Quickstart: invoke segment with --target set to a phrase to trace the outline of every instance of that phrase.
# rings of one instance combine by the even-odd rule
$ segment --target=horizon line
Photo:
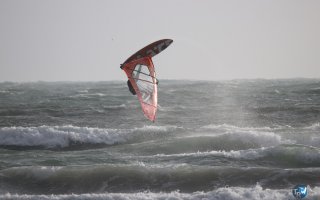
[[[209,79],[160,79],[158,80],[167,81],[184,81],[203,82],[215,82],[234,81],[242,81],[249,80],[247,81],[254,80],[302,80],[320,80],[320,77],[296,77],[292,78],[245,78],[225,79],[215,79],[217,80]],[[57,82],[66,83],[82,83],[109,82],[120,82],[125,81],[127,80],[115,79],[113,80],[56,80],[58,81],[50,80],[41,80],[21,81],[10,81],[4,80],[6,81],[0,81],[0,83],[48,83],[59,83]]]

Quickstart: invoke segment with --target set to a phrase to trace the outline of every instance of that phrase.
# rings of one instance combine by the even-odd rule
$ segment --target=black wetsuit
[[[129,90],[133,95],[136,95],[136,93],[129,79],[127,82],[127,83]]]

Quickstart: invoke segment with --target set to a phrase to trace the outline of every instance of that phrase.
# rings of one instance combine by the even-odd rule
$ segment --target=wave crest
[[[61,148],[67,147],[73,144],[105,144],[110,145],[125,142],[126,140],[125,134],[121,134],[121,132],[114,130],[110,129],[106,129],[83,127],[77,127],[69,125],[70,126],[51,126],[29,127],[5,127],[0,129],[0,145],[5,146],[42,146],[48,148],[60,147]]]
[[[199,200],[203,199],[218,200],[223,200],[227,199],[232,200],[240,200],[244,199],[251,200],[285,200],[293,198],[290,188],[286,189],[266,189],[262,188],[258,183],[256,186],[250,187],[231,187],[219,188],[213,191],[205,192],[200,191],[192,193],[182,193],[178,191],[173,191],[168,193],[162,192],[157,193],[151,192],[125,193],[102,193],[98,194],[93,193],[89,194],[78,194],[56,195],[24,195],[12,194],[8,193],[6,194],[0,195],[0,199],[5,199],[12,200],[10,199],[27,200],[48,200],[52,199],[59,200],[76,200],[80,199],[95,200],[114,199],[121,200],[156,200],[165,199],[188,200]],[[320,195],[320,187],[314,187],[312,188],[308,187],[309,192],[308,197],[313,199]]]
[[[140,128],[124,129],[106,129],[100,128],[80,127],[69,125],[65,126],[50,126],[28,127],[6,127],[0,128],[0,146],[32,147],[57,148],[64,148],[77,145],[94,145],[98,144],[109,145],[121,144],[138,140],[152,139],[152,138],[161,136],[164,133],[168,133],[178,128],[174,126],[144,126]]]

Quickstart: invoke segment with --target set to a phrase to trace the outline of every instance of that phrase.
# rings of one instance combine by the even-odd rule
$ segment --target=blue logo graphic
[[[307,196],[307,186],[302,184],[298,184],[300,185],[296,185],[292,190],[292,193],[295,198],[297,199],[301,199]]]

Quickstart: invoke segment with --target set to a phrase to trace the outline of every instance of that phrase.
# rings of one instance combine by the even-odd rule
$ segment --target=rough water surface
[[[293,79],[291,80],[240,80],[213,82],[203,81],[160,81],[159,90],[159,107],[156,122],[152,123],[143,116],[138,100],[129,93],[125,82],[56,82],[16,83],[6,82],[0,83],[0,199],[141,199],[210,199],[214,200],[229,199],[293,199],[291,189],[298,184],[307,184],[309,193],[308,199],[320,199],[320,79]]]

